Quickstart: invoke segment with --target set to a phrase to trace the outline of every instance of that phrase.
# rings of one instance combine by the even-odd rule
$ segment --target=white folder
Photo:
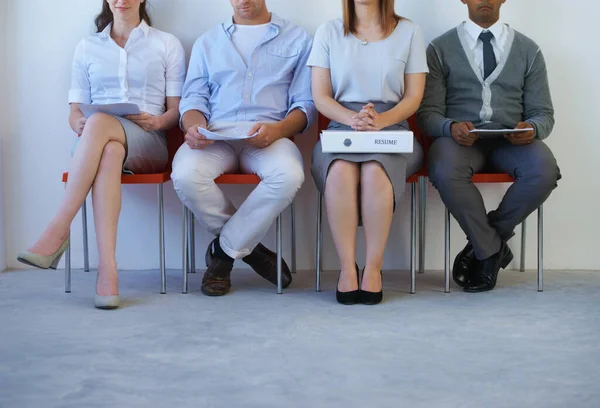
[[[412,153],[414,136],[413,132],[409,131],[367,131],[363,132],[353,131],[346,131],[324,130],[321,135],[322,151],[328,153]]]

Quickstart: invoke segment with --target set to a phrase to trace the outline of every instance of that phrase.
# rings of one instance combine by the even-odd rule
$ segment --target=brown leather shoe
[[[252,269],[262,277],[277,286],[277,256],[275,252],[271,251],[263,245],[259,243],[255,249],[253,250],[251,254],[243,258],[243,261],[253,268]],[[287,288],[292,282],[292,274],[286,262],[282,259],[282,287]]]
[[[227,294],[231,288],[231,280],[230,276],[233,268],[233,263],[227,262],[215,257],[214,257],[203,277],[201,290],[204,295],[211,296],[222,296]]]

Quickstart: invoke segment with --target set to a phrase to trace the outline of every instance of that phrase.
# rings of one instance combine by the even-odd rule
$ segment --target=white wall
[[[7,250],[9,267],[20,267],[15,260],[16,253],[32,243],[52,216],[62,196],[61,173],[67,167],[73,136],[67,124],[68,108],[66,102],[73,48],[81,37],[91,32],[93,15],[97,12],[100,1],[63,0],[50,2],[46,0],[12,1],[10,52],[3,62],[9,61],[9,127],[2,156],[6,207],[6,235],[11,237]],[[596,37],[589,34],[600,11],[600,5],[590,0],[571,2],[560,0],[508,0],[503,12],[505,21],[534,39],[543,47],[548,64],[558,126],[548,142],[557,156],[565,178],[546,205],[546,241],[545,264],[547,268],[600,269],[600,259],[597,255],[599,222],[596,215],[600,192],[599,183],[592,177],[600,173],[600,139],[596,133],[599,84],[598,68],[600,60]],[[124,190],[124,202],[119,233],[118,262],[122,269],[155,268],[158,263],[155,189],[151,187],[127,186]],[[223,0],[151,0],[156,27],[177,34],[188,51],[195,38],[230,15],[229,1]],[[427,41],[466,19],[466,10],[459,0],[396,0],[397,11],[422,25]],[[317,135],[312,132],[298,142],[306,158],[307,180],[298,197],[298,252],[300,269],[314,269],[316,192],[308,171],[310,152]],[[340,0],[268,0],[271,10],[314,33],[319,24],[340,15]],[[443,213],[437,193],[430,187],[427,230],[427,268],[442,268]],[[398,209],[386,258],[386,268],[406,268],[408,256],[408,224],[409,204],[406,199]],[[168,268],[180,267],[181,239],[180,205],[169,184],[166,189],[166,235]],[[76,219],[73,229],[75,267],[82,266],[80,220]],[[326,226],[325,268],[335,269],[338,264]],[[484,186],[485,196],[490,205],[496,205],[507,186]],[[528,267],[535,267],[535,223],[531,221],[528,237]],[[453,224],[453,255],[464,245],[464,237],[457,225]],[[202,254],[211,237],[199,229],[197,243],[198,253]],[[239,202],[249,192],[248,188],[231,187],[226,190]],[[93,231],[91,227],[92,264],[97,261]],[[264,242],[274,245],[273,229]],[[518,255],[519,239],[512,241],[514,252]]]
[[[4,198],[5,194],[3,176],[5,170],[3,169],[4,163],[2,159],[4,142],[8,125],[7,123],[8,119],[5,110],[8,100],[7,96],[0,99],[0,273],[6,268],[6,246],[4,216]],[[6,54],[8,41],[8,28],[6,27],[8,12],[8,4],[5,0],[0,0],[0,90],[6,89],[7,84],[5,72],[5,63],[8,59]]]

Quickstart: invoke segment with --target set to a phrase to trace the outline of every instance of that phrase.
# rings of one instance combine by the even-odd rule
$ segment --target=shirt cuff
[[[444,137],[452,137],[451,130],[451,125],[455,122],[453,121],[448,119],[443,125],[442,128],[442,133]]]
[[[69,97],[69,103],[91,104],[91,94],[89,91],[85,90],[71,90],[70,89],[68,99]]]
[[[294,109],[300,109],[306,116],[307,120],[307,124],[302,133],[306,132],[312,125],[315,121],[316,115],[316,108],[312,102],[297,102],[292,104],[287,113],[286,118]]]
[[[183,82],[167,82],[166,87],[166,96],[169,97],[181,97],[182,95],[182,91],[184,84]]]
[[[202,107],[201,108],[195,107],[184,107],[180,106],[180,111],[179,126],[182,131],[186,132],[188,130],[183,128],[183,118],[186,113],[193,110],[198,111],[203,114],[207,123],[207,125],[210,120],[210,115],[207,111],[209,110]]]

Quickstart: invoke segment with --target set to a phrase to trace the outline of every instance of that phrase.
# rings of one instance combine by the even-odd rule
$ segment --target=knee
[[[111,141],[105,145],[102,155],[100,165],[101,169],[107,166],[111,167],[116,165],[121,166],[125,158],[126,153],[125,148],[120,142]]]
[[[341,184],[356,185],[356,187],[359,183],[359,166],[357,163],[340,160],[335,160],[330,166],[328,170],[327,177],[327,184],[332,184],[339,185]]]
[[[376,162],[368,162],[362,164],[361,169],[361,185],[363,189],[371,189],[375,191],[379,191],[383,189],[392,188],[391,182],[386,172],[380,164]]]
[[[519,172],[517,172],[516,177],[518,181],[523,180],[527,180],[541,189],[545,191],[553,190],[557,185],[557,183],[561,176],[560,171],[555,159],[552,155],[548,157],[540,158],[532,161],[528,167],[523,169]]]
[[[433,184],[438,188],[448,185],[458,180],[469,182],[473,174],[472,169],[465,163],[459,163],[449,158],[441,158],[441,157],[434,160],[429,160],[428,163],[429,176]]]
[[[304,170],[301,164],[299,165],[295,163],[279,167],[273,168],[263,180],[263,182],[278,190],[278,194],[283,198],[293,198],[301,187],[305,179]]]
[[[86,122],[84,130],[94,133],[106,130],[115,120],[113,116],[103,113],[95,113],[89,117]],[[86,132],[84,131],[84,135]]]
[[[173,161],[171,177],[174,188],[180,198],[182,198],[196,192],[204,190],[214,184],[214,180],[207,172],[203,171],[201,164],[199,160],[194,160],[195,158],[182,153],[181,149],[188,148],[187,145],[183,145],[177,153]]]

